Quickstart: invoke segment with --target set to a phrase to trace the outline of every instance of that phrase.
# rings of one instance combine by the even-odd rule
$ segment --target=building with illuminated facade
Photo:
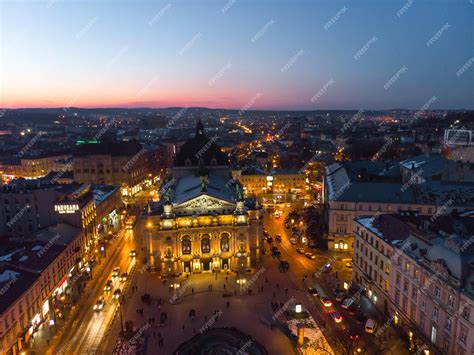
[[[121,186],[121,192],[123,196],[129,196],[134,195],[140,191],[147,182],[152,180],[159,171],[160,167],[156,163],[159,159],[160,155],[156,147],[150,145],[144,146],[135,140],[123,142],[106,142],[86,143],[78,145],[73,157],[74,175],[74,180],[81,183],[98,184],[105,184]]]
[[[0,272],[0,353],[14,355],[24,353],[26,343],[32,338],[42,325],[52,327],[60,316],[59,303],[65,301],[70,302],[71,289],[80,269],[84,266],[83,260],[85,249],[84,232],[79,228],[64,224],[59,224],[52,227],[43,229],[25,244],[11,250],[5,254],[1,255]]]
[[[473,241],[474,219],[467,217],[455,217],[451,215],[438,216],[433,218],[404,213],[401,215],[382,215],[374,217],[361,217],[356,219],[353,278],[354,283],[366,290],[365,294],[376,307],[390,317],[392,323],[406,333],[412,351],[424,349],[434,354],[470,354],[474,346],[473,308],[474,304],[474,245]]]
[[[274,170],[267,174],[262,170],[254,167],[241,170],[233,170],[232,173],[233,178],[239,181],[243,186],[246,196],[254,195],[261,196],[266,195],[265,197],[271,198],[273,194],[278,195],[284,195],[288,194],[299,195],[305,192],[307,188],[306,177],[303,172],[296,170]]]
[[[31,179],[36,179],[44,176],[53,171],[57,171],[72,170],[67,166],[67,162],[70,157],[67,155],[59,155],[56,154],[52,155],[26,156],[19,158],[15,158],[3,159],[0,163],[0,173],[3,182],[8,182],[14,179],[20,178]]]
[[[203,127],[200,121],[196,128],[196,136],[185,143],[178,154],[172,176],[161,188],[161,199],[159,203],[150,205],[147,214],[141,219],[141,229],[146,242],[150,266],[165,275],[172,275],[178,273],[198,273],[228,270],[233,270],[243,273],[257,264],[260,260],[263,248],[262,211],[255,201],[245,200],[242,187],[232,179],[226,156],[222,152],[213,139],[206,138]]]

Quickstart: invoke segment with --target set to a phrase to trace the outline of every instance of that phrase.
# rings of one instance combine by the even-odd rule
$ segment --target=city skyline
[[[123,1],[113,7],[111,3],[50,1],[40,2],[9,2],[1,4],[3,56],[0,106],[6,108],[45,107],[123,107],[136,108],[197,107],[258,110],[359,110],[419,109],[428,105],[427,109],[472,109],[472,54],[466,44],[472,36],[469,18],[474,5],[467,1],[406,2],[400,1],[382,5],[371,2],[299,2],[297,7],[286,1],[270,5],[245,1],[208,1],[198,4],[164,1],[135,3]]]

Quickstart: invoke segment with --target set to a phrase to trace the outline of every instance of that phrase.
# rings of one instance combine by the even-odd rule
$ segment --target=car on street
[[[305,255],[308,259],[315,260],[316,258],[316,257],[313,253],[309,252],[306,252]]]
[[[269,243],[273,243],[273,238],[270,236],[269,235],[266,239],[267,242]]]
[[[355,302],[353,298],[351,297],[346,298],[343,302],[342,305],[343,310],[344,309],[348,309],[352,304],[355,304]]]
[[[347,309],[347,312],[352,315],[355,315],[358,311],[359,313],[359,307],[356,303],[352,303]]]
[[[299,247],[299,248],[296,249],[297,252],[301,254],[305,254],[305,252],[304,248]]]
[[[293,243],[293,245],[297,243],[297,240],[294,238],[290,238],[289,240],[292,245]]]
[[[118,278],[119,276],[120,271],[120,267],[116,267],[113,269],[112,276],[114,278]]]
[[[136,257],[137,254],[135,249],[134,249],[130,251],[129,256],[133,258]]]
[[[371,333],[371,334],[375,332],[376,324],[375,320],[371,319],[367,319],[366,323],[365,324],[365,330],[367,333]]]
[[[104,287],[104,291],[109,292],[107,291],[111,291],[113,284],[112,280],[108,280],[105,285]]]
[[[346,330],[346,334],[350,341],[355,341],[359,339],[359,336],[357,332],[354,328],[350,327],[349,326]]]
[[[342,316],[339,312],[335,310],[330,310],[329,313],[332,319],[337,323],[343,322],[342,321]]]
[[[113,298],[115,299],[119,299],[121,295],[121,291],[118,287],[114,292],[113,294]]]
[[[325,307],[332,307],[332,302],[329,297],[323,296],[324,297],[320,297],[320,299],[322,303]]]
[[[105,300],[102,298],[101,298],[94,304],[93,309],[98,312],[99,312],[104,308],[105,304]]]
[[[125,282],[127,280],[128,274],[125,272],[121,274],[120,280],[121,282]]]
[[[313,287],[309,287],[308,290],[308,292],[311,293],[309,294],[313,296],[317,296],[319,295],[318,291],[314,288]]]
[[[347,263],[346,262],[345,266],[350,269],[354,268],[353,267],[353,265],[352,261]]]
[[[280,235],[276,235],[275,238],[278,242],[281,242],[282,241],[282,237]]]

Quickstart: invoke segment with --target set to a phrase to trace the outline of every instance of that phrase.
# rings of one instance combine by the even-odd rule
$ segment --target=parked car
[[[305,252],[304,248],[299,247],[299,248],[296,249],[297,252],[301,254],[305,254]]]
[[[275,238],[278,242],[281,242],[282,241],[282,237],[280,235],[276,235]]]
[[[354,268],[353,267],[353,262],[352,261],[347,263],[346,262],[345,266],[350,269]]]
[[[306,252],[305,255],[308,259],[315,260],[316,258],[316,257],[313,253],[309,252]]]
[[[359,313],[359,307],[356,303],[352,303],[347,309],[347,312],[352,315],[355,315],[358,311]]]
[[[297,243],[297,240],[294,238],[290,238],[289,240],[292,245],[293,243],[293,245]]]
[[[351,297],[346,298],[343,302],[342,305],[343,310],[344,309],[348,309],[352,304],[355,304],[355,300]]]
[[[270,236],[269,235],[266,239],[267,242],[269,243],[273,243],[273,238]]]
[[[342,316],[339,312],[335,310],[330,310],[329,313],[332,319],[337,323],[343,322],[342,321]]]
[[[365,324],[365,330],[367,333],[371,333],[371,334],[375,332],[376,324],[375,320],[371,319],[367,319],[366,323]]]
[[[310,288],[309,286],[308,291],[312,296],[317,296],[319,295],[317,290],[315,288],[311,287]]]

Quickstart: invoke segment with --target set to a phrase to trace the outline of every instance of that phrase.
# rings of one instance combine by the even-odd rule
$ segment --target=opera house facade
[[[184,144],[176,156],[172,174],[163,184],[160,190],[160,199],[158,203],[149,205],[148,211],[141,220],[142,235],[145,238],[150,268],[164,275],[173,275],[185,272],[190,274],[231,270],[242,273],[254,267],[260,261],[263,245],[262,211],[256,200],[244,199],[243,189],[239,182],[232,179],[227,157],[223,154],[214,139],[205,137],[203,124],[198,122],[195,136]]]

